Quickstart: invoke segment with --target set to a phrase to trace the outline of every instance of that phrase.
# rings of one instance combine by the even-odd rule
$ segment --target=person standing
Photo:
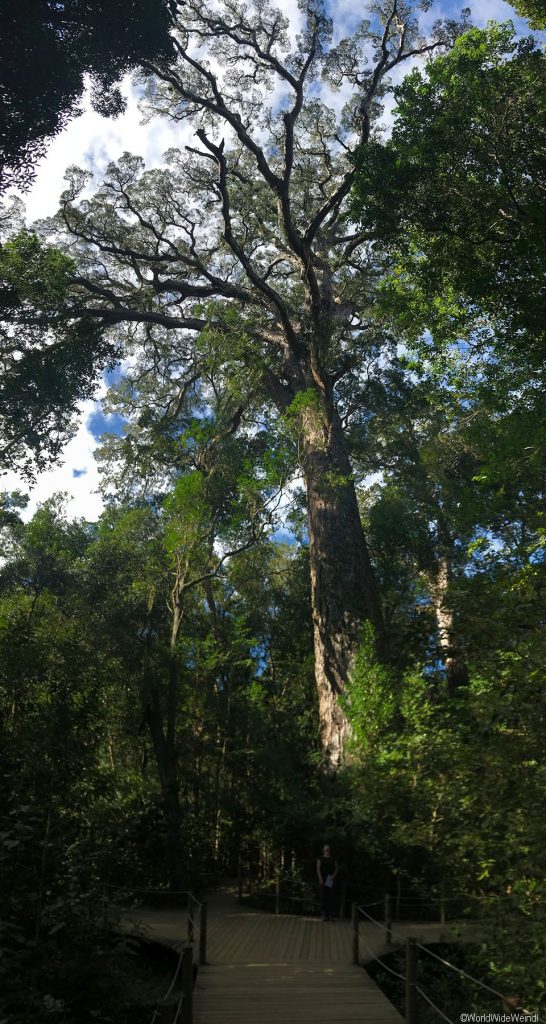
[[[337,861],[333,858],[330,845],[326,844],[323,848],[322,856],[317,859],[317,873],[320,891],[320,895],[321,917],[322,921],[329,921],[333,919],[334,913],[335,889],[335,880],[338,873],[338,866]]]

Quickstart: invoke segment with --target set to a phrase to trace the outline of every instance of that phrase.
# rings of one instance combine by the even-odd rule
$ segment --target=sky
[[[69,123],[65,130],[50,143],[47,153],[39,165],[34,185],[25,198],[28,223],[55,214],[64,184],[63,177],[68,166],[76,164],[93,172],[93,183],[98,184],[107,165],[127,151],[142,156],[147,167],[162,166],[164,152],[171,147],[180,147],[190,141],[193,131],[187,123],[179,124],[157,117],[144,124],[138,106],[137,92],[127,78],[122,85],[128,103],[125,113],[116,119],[103,118],[92,110],[88,98],[84,100],[83,113]],[[20,489],[31,494],[25,517],[30,517],[39,504],[56,492],[68,494],[67,509],[69,515],[93,521],[99,516],[103,505],[98,491],[99,475],[94,455],[104,430],[120,430],[120,424],[114,419],[105,417],[101,410],[100,401],[107,389],[104,377],[98,387],[95,401],[81,403],[78,429],[65,448],[61,461],[48,471],[41,474],[32,488],[15,473],[5,474],[0,485],[2,490]],[[481,0],[468,4],[472,9],[471,21],[481,26],[491,19],[503,21],[511,17],[519,31],[526,33],[526,26],[504,0]],[[337,38],[350,32],[362,16],[364,5],[356,0],[332,0],[331,5]],[[430,23],[442,16],[456,16],[464,4],[445,3],[440,0],[425,17]],[[288,16],[293,30],[297,28],[298,13],[296,0],[282,0],[278,4]],[[389,120],[388,106],[382,121]]]

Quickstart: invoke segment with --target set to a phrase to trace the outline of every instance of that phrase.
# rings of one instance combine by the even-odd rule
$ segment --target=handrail
[[[207,901],[198,899],[192,890],[175,890],[154,888],[144,889],[131,886],[115,886],[104,881],[103,886],[119,894],[128,893],[147,895],[187,896],[188,913],[187,918],[187,941],[193,943],[196,929],[198,934],[198,942],[195,948],[197,952],[195,962],[203,966],[206,962],[207,920]],[[198,916],[195,915],[195,910],[198,910]]]
[[[362,944],[370,956],[377,962],[386,970],[391,974],[397,978],[401,980],[405,980],[405,976],[396,971],[384,962],[382,958],[373,953],[373,952],[364,940],[359,935],[359,943]]]
[[[271,898],[275,915],[281,915],[283,903],[289,902],[296,903],[306,903],[316,909],[319,901],[312,888],[307,886],[305,881],[291,876],[289,872],[278,871],[275,875],[260,878],[240,871],[238,879],[238,903],[242,904],[244,896],[245,882],[248,882],[246,895],[250,897],[252,893],[252,888],[254,884],[254,894],[266,895]],[[344,919],[347,899],[347,882],[343,879],[339,887],[340,897],[340,917]],[[296,889],[296,893],[291,893],[292,886]],[[255,887],[258,882],[259,888]],[[301,891],[297,890],[301,886]]]
[[[99,885],[119,892],[125,892],[130,891],[134,893],[144,894],[173,895],[190,895],[192,890],[175,890],[168,888],[158,887],[140,888],[133,886],[127,886],[105,882],[103,881]]]
[[[193,953],[191,945],[185,945],[182,950],[172,979],[168,989],[161,1001],[164,1008],[167,1003],[178,978],[181,968],[182,970],[182,978],[181,991],[173,1011],[172,1024],[193,1024]],[[162,1018],[162,1009],[156,1005],[149,1024],[156,1024],[157,1019]]]
[[[416,994],[420,995],[447,1024],[453,1024],[449,1017],[432,1001],[428,995],[417,983],[417,952],[420,951],[454,971],[461,977],[505,1002],[505,997],[501,992],[481,981],[437,954],[424,945],[392,929],[392,921],[388,920],[380,922],[367,913],[365,908],[378,904],[368,904],[360,905],[352,903],[353,950],[353,964],[360,964],[359,948],[363,945],[369,956],[391,974],[406,983],[406,1024],[416,1024],[417,1016],[414,999]],[[373,952],[362,936],[359,927],[359,922],[361,914],[370,923],[386,932],[386,941],[389,945],[393,936],[406,946],[406,974],[402,975],[385,963],[382,957]],[[533,1019],[541,1024],[546,1024],[538,1015]],[[521,1013],[529,1014],[533,1011],[519,1009]],[[384,905],[388,906],[387,899]]]
[[[445,896],[440,891],[432,895],[410,895],[398,893],[389,893],[381,899],[372,900],[362,905],[368,907],[378,906],[385,903],[385,920],[390,916],[390,905],[407,908],[415,906],[420,908],[427,907],[439,907],[440,923],[445,924],[449,909],[455,907],[463,901],[479,904],[511,900],[509,894],[481,894],[462,892]],[[252,870],[253,866],[240,859],[238,882],[238,902],[242,902],[245,889],[249,896],[254,889],[262,887],[268,888],[269,895],[273,896],[275,913],[281,913],[281,889],[297,880],[291,877],[290,872],[282,871],[266,876]],[[378,887],[366,887],[370,892],[377,891]],[[343,895],[341,903],[345,906],[345,899]],[[346,889],[347,883],[342,886]]]
[[[476,985],[498,997],[504,999],[504,995],[497,990],[473,977],[463,970],[459,968],[422,945],[418,944],[419,949],[445,966],[453,970],[461,976],[466,978],[471,981]]]
[[[173,1009],[172,1024],[193,1024],[193,1000],[194,966],[206,964],[207,940],[207,901],[198,898],[191,890],[145,889],[129,886],[115,886],[110,883],[102,883],[105,887],[119,894],[158,895],[187,896],[187,933],[172,977],[167,990],[160,1002],[155,1008],[149,1024],[155,1024],[159,1019],[163,1019],[162,1010],[166,1007],[181,974],[181,991],[176,1005]],[[197,932],[197,941],[194,940]]]
[[[179,1000],[177,1006],[174,1018],[173,1019],[173,1024],[177,1024],[178,1020],[179,1020],[182,1009],[185,996],[185,992],[182,992]]]
[[[421,997],[425,999],[432,1009],[448,1024],[454,1024],[454,1023],[430,998],[423,990],[420,986],[416,986],[416,990]]]
[[[187,918],[187,940],[193,943],[196,924],[199,936],[199,963],[203,965],[206,961],[206,931],[207,901],[198,899],[191,889],[183,890],[176,890],[157,888],[150,888],[146,889],[130,886],[115,886],[111,883],[103,882],[103,886],[119,894],[129,893],[141,895],[187,896],[188,913]],[[198,916],[194,915],[197,908]]]
[[[407,938],[401,933],[397,932],[392,929],[392,922],[380,922],[366,913],[363,907],[357,906],[358,911],[364,915],[370,922],[383,930],[386,930],[386,925],[389,925],[388,929],[390,936],[395,935],[403,941]]]
[[[168,989],[163,999],[165,1001],[168,999],[177,980],[182,965],[183,957],[183,952],[181,952],[174,974]]]

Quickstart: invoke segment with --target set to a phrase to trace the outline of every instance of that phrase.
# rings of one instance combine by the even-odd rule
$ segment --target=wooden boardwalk
[[[402,1024],[402,1018],[362,967],[353,966],[351,924],[346,921],[323,923],[315,916],[275,915],[237,905],[232,891],[214,893],[209,901],[207,965],[199,968],[194,995],[194,1024],[321,1024]],[[124,914],[125,922],[137,924],[153,939],[178,947],[186,940],[186,912],[140,908]],[[362,963],[388,951],[384,941],[384,931],[375,924],[360,924]],[[437,939],[445,927],[427,924],[396,924],[397,931],[424,939]]]
[[[402,1018],[362,968],[338,964],[306,962],[288,964],[218,965],[201,968],[198,975],[194,996],[194,1020],[195,1024],[304,1024],[354,1024],[402,1024]]]

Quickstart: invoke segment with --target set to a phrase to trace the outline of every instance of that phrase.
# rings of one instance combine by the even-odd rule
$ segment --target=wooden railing
[[[459,978],[467,979],[475,988],[483,991],[501,1001],[502,1013],[508,1012],[515,1020],[518,1015],[527,1016],[532,1020],[545,1024],[536,1012],[514,1004],[520,1002],[506,995],[438,955],[414,938],[405,936],[393,928],[392,902],[390,895],[386,895],[383,901],[379,900],[362,906],[353,901],[351,910],[352,930],[352,960],[355,965],[361,965],[360,949],[362,944],[367,952],[368,959],[376,961],[386,971],[404,983],[405,999],[405,1024],[419,1024],[419,1016],[418,1007],[420,998],[434,1011],[439,1019],[449,1024],[455,1024],[444,1011],[433,1002],[427,992],[419,985],[418,976],[419,957],[428,957],[443,965],[448,970],[455,972]],[[380,957],[366,943],[361,933],[360,926],[362,918],[366,918],[366,924],[371,924],[384,931],[385,946],[405,946],[405,962],[403,975],[384,960],[385,953]],[[449,901],[442,897],[440,901],[440,924],[446,924],[446,905]],[[383,904],[383,920],[379,919],[368,911],[381,906]],[[502,1020],[500,1012],[497,1017]]]
[[[198,899],[191,891],[151,890],[139,890],[138,895],[143,898],[148,897],[187,897],[186,935],[182,940],[178,961],[167,990],[162,999],[157,1002],[149,1024],[193,1024],[193,990],[198,967],[206,963],[207,953],[207,901]],[[176,1001],[173,1001],[173,995],[176,991]]]
[[[188,898],[187,941],[192,944],[195,951],[194,962],[198,965],[205,965],[207,952],[207,925],[208,905],[206,900],[199,900],[189,891]],[[195,942],[195,936],[197,930],[197,942]]]

